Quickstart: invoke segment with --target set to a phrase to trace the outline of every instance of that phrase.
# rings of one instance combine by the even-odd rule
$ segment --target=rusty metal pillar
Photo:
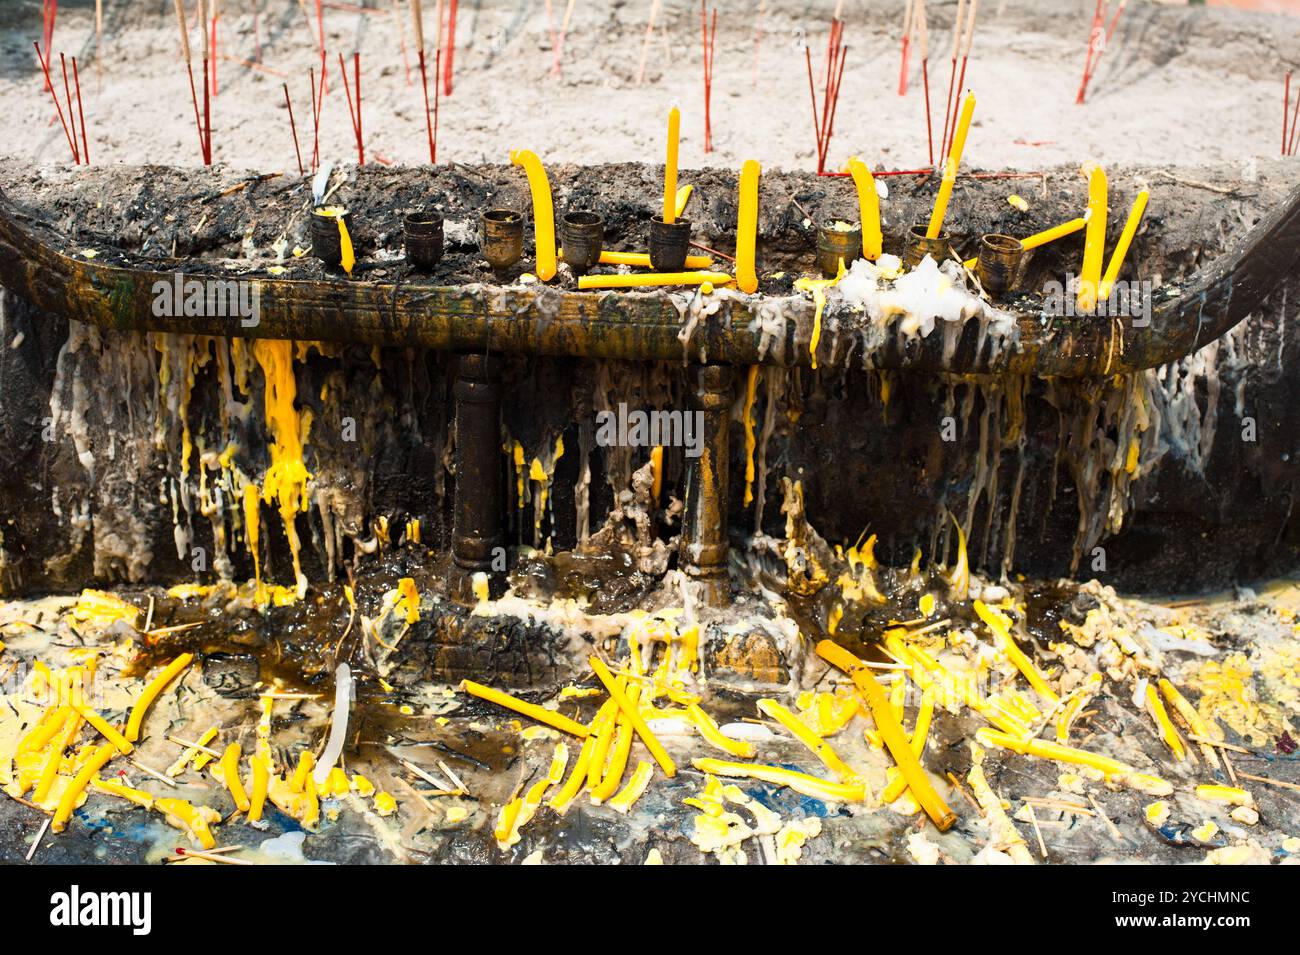
[[[501,492],[500,418],[501,412],[501,358],[479,354],[461,354],[457,360],[457,377],[455,385],[455,499],[452,552],[456,572],[453,576],[452,589],[454,596],[462,600],[473,600],[472,575],[482,571],[492,580],[494,558],[503,554],[503,510]]]
[[[732,402],[733,371],[730,365],[701,365],[695,372],[698,384],[693,410],[701,412],[703,431],[702,452],[698,458],[687,458],[686,492],[680,549],[681,565],[687,575],[700,584],[700,599],[709,606],[723,606],[729,603],[727,492],[728,485],[729,431],[728,413]]]

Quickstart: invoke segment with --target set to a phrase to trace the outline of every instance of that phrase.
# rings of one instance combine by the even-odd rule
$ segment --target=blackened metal
[[[343,220],[355,250],[355,235],[353,218],[351,212],[345,212],[341,215],[327,214],[313,210],[311,219],[312,252],[318,258],[330,269],[340,269],[342,262],[342,248],[339,219]]]
[[[436,210],[426,210],[407,215],[404,220],[404,239],[408,264],[422,271],[431,271],[442,258],[444,247],[444,218],[442,213]]]
[[[695,392],[696,427],[703,427],[702,451],[698,458],[687,458],[685,510],[680,545],[681,566],[689,576],[701,584],[701,600],[711,606],[725,606],[730,600],[728,573],[728,516],[727,501],[729,446],[729,412],[732,402],[733,371],[731,366],[711,364],[699,367],[696,373],[698,386]]]
[[[819,226],[816,241],[817,263],[824,276],[830,278],[837,277],[841,261],[846,269],[862,254],[862,230],[860,225],[842,220],[833,220]]]
[[[481,217],[480,228],[480,248],[485,258],[494,270],[500,272],[505,270],[519,261],[523,254],[523,218],[520,213],[512,210],[495,209],[484,212]]]
[[[983,288],[993,296],[1015,288],[1017,277],[1024,251],[1022,242],[1014,237],[998,234],[987,234],[981,237],[977,261],[977,274]]]
[[[909,231],[903,259],[905,264],[910,268],[917,266],[928,253],[937,262],[941,262],[951,254],[950,245],[950,236],[942,231],[938,237],[933,238],[927,237],[927,225],[921,224],[912,227]]]
[[[656,271],[665,272],[678,272],[683,271],[689,248],[691,227],[689,219],[679,217],[672,223],[664,223],[661,217],[651,218],[648,245],[651,264]]]
[[[628,295],[472,286],[258,277],[260,320],[250,328],[222,315],[155,314],[155,285],[175,281],[175,269],[121,265],[66,256],[67,236],[34,219],[0,192],[0,283],[41,309],[109,329],[346,342],[454,351],[491,349],[500,352],[638,360],[681,361],[681,316],[668,294]],[[1156,289],[1149,315],[1083,323],[1053,319],[1040,298],[1012,296],[1018,326],[1016,348],[988,349],[978,322],[968,322],[954,348],[942,335],[888,339],[870,356],[874,368],[966,374],[1029,374],[1044,377],[1098,377],[1158,367],[1185,356],[1217,338],[1258,310],[1284,279],[1300,270],[1300,192],[1297,188],[1232,249],[1182,282]],[[690,352],[737,365],[809,362],[809,350],[795,341],[797,322],[787,322],[784,350],[763,342],[748,304],[730,300],[714,321],[701,323],[691,337]]]
[[[500,444],[501,394],[501,357],[478,354],[463,354],[458,357],[455,397],[455,499],[452,548],[454,566],[458,572],[452,588],[458,599],[472,599],[472,575],[481,572],[492,578],[494,560],[503,557],[503,500]],[[497,571],[505,569],[498,560]]]
[[[582,275],[598,263],[603,248],[604,228],[604,218],[598,214],[588,211],[571,211],[564,216],[562,222],[562,235],[563,257],[575,274]]]

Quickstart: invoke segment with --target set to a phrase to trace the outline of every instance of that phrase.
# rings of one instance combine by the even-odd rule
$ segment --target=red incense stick
[[[60,122],[63,127],[75,162],[79,162],[78,153],[73,139],[70,133],[60,105],[51,82],[47,63],[41,52],[39,42],[33,42],[46,82],[46,88],[50,91]]]
[[[448,7],[448,24],[446,42],[446,56],[442,63],[443,75],[443,94],[450,96],[452,92],[452,83],[457,7],[457,0],[450,0]]]
[[[356,89],[355,101],[348,85],[345,61],[343,55],[339,53],[339,59],[342,82],[348,102],[348,108],[355,134],[358,151],[359,165],[364,165],[364,147],[360,112],[361,98],[359,62],[359,52],[354,52],[354,78]]]

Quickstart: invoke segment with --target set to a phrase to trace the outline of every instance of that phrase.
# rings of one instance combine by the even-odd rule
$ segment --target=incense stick
[[[81,164],[81,157],[79,148],[77,144],[77,129],[76,118],[72,111],[72,101],[65,54],[61,52],[60,57],[63,82],[65,89],[65,97],[68,108],[68,114],[74,158],[77,164]]]
[[[90,165],[87,129],[86,128],[77,61],[75,55],[72,59],[74,81],[77,99],[77,107],[83,147],[83,155],[85,164]]]
[[[643,85],[649,45],[654,29],[657,14],[660,7],[661,0],[652,0],[651,9],[643,42],[637,78],[637,86]]]
[[[966,21],[965,34],[961,56],[962,60],[957,86],[958,95],[966,88],[965,83],[966,70],[972,43],[979,0],[971,0]],[[948,131],[945,140],[945,156],[947,147],[951,145],[955,133],[958,116],[958,111],[954,110],[951,127]]]
[[[449,0],[446,41],[446,55],[442,63],[443,75],[443,94],[448,96],[452,95],[452,84],[457,8],[457,0]]]
[[[917,7],[916,15],[918,25],[920,53],[922,66],[928,149],[928,161],[930,165],[934,166],[934,149],[932,129],[930,95],[928,77],[928,28],[924,0],[915,0]]]
[[[702,0],[700,5],[703,51],[704,113],[704,140],[703,151],[707,154],[712,151],[711,124],[711,101],[713,53],[716,36],[717,14],[716,8],[712,11],[711,26],[707,8],[707,0]]]
[[[345,62],[343,54],[339,53],[339,60],[343,86],[347,97],[349,113],[354,130],[358,152],[359,165],[364,165],[364,151],[360,109],[361,105],[360,75],[359,66],[359,52],[354,52],[354,80],[356,88],[355,103],[351,90],[349,89]]]
[[[941,138],[940,155],[947,155],[947,132],[952,111],[953,95],[957,69],[957,60],[962,32],[962,26],[965,10],[965,0],[958,0],[958,6],[953,29],[953,44],[950,59],[950,77]]]
[[[63,116],[62,108],[50,80],[47,60],[42,56],[39,42],[34,42],[34,47],[47,84],[47,88],[50,92],[60,121],[74,158],[74,162],[78,162],[78,153],[73,139],[69,131],[67,123]]]
[[[1282,116],[1282,140],[1281,155],[1286,156],[1288,144],[1288,114],[1290,107],[1290,87],[1292,71],[1287,69],[1284,80],[1284,106]]]
[[[910,43],[914,13],[914,6],[918,0],[907,0],[904,11],[904,17],[898,93],[901,97],[906,94]]]
[[[301,156],[292,106],[287,84],[285,82],[282,86],[290,120],[291,125],[291,129],[300,176],[304,175],[305,171],[301,160]]]

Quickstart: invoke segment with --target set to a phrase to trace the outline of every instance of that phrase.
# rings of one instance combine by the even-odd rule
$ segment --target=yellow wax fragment
[[[120,732],[95,711],[82,703],[74,703],[74,707],[81,716],[106,739],[123,755],[131,753],[134,748],[132,743],[122,736]]]
[[[1224,785],[1198,785],[1195,791],[1198,797],[1206,800],[1222,802],[1237,806],[1248,806],[1253,805],[1253,797],[1249,792],[1238,788]]]
[[[351,790],[361,797],[366,798],[372,795],[375,791],[375,787],[367,778],[360,774],[355,774],[351,777],[350,786]]]
[[[693,192],[693,186],[689,185],[685,185],[677,189],[675,205],[675,215],[680,218]]]
[[[758,708],[766,715],[776,720],[812,751],[814,755],[844,783],[855,784],[861,781],[860,775],[846,764],[842,760],[829,744],[810,730],[797,716],[772,699],[760,699],[757,703]]]
[[[147,792],[129,787],[114,780],[92,779],[91,786],[95,789],[127,800],[146,809],[153,809],[155,798]]]
[[[863,242],[863,257],[875,261],[883,252],[883,240],[879,208],[879,197],[874,179],[868,166],[856,157],[850,157],[848,164],[848,169],[854,181],[858,196]]]
[[[606,250],[601,253],[599,260],[601,264],[616,265],[625,265],[634,267],[651,268],[652,264],[648,253],[630,252],[622,252]],[[691,270],[708,269],[712,266],[713,260],[707,255],[688,255],[685,260],[684,267]]]
[[[250,798],[247,819],[251,822],[256,822],[261,819],[268,790],[270,774],[266,759],[259,755],[254,755],[251,759],[253,778],[253,790]]]
[[[668,122],[662,219],[664,223],[671,224],[676,220],[676,207],[680,113],[676,106],[670,109]]]
[[[653,500],[657,505],[661,495],[663,475],[663,459],[664,447],[660,445],[651,449],[650,456],[653,474],[652,491]]]
[[[759,181],[761,170],[759,163],[753,160],[747,160],[742,167],[739,183],[739,204],[735,267],[737,284],[741,291],[750,294],[758,290],[758,281],[755,268]]]
[[[350,275],[355,264],[355,256],[352,241],[344,217],[340,215],[337,220],[340,236],[340,244],[341,250],[340,263],[345,272]]]
[[[693,766],[699,770],[721,776],[751,778],[789,787],[802,794],[827,801],[842,802],[862,802],[865,798],[865,784],[860,781],[852,784],[835,783],[806,774],[773,766],[749,763],[737,763],[708,758],[697,758],[692,760]]]
[[[644,744],[666,775],[672,779],[676,774],[676,767],[660,742],[646,724],[635,705],[617,685],[607,666],[597,656],[589,656],[589,663],[609,694],[629,720]]]
[[[1029,207],[1028,202],[1022,197],[1016,194],[1012,194],[1007,197],[1008,203],[1014,208],[1022,212],[1027,211]]]
[[[536,274],[543,281],[549,281],[556,273],[556,252],[553,207],[550,187],[544,168],[536,155],[530,150],[515,150],[510,153],[511,162],[524,168],[528,178],[532,199],[536,254]]]
[[[374,796],[374,809],[377,815],[382,817],[391,815],[397,811],[398,806],[397,802],[393,796],[387,792],[381,791]]]
[[[1149,683],[1146,686],[1145,701],[1162,739],[1178,761],[1182,761],[1186,758],[1185,749],[1181,739],[1178,735],[1157,692],[1156,686]]]
[[[755,400],[759,369],[759,365],[753,365],[748,369],[745,402],[742,422],[745,430],[746,465],[743,505],[747,506],[754,500],[753,487],[756,475],[754,456],[756,448],[755,423],[752,413]]]
[[[634,803],[644,792],[653,775],[653,765],[645,760],[639,762],[629,781],[622,790],[609,800],[608,805],[616,811],[626,814]]]

